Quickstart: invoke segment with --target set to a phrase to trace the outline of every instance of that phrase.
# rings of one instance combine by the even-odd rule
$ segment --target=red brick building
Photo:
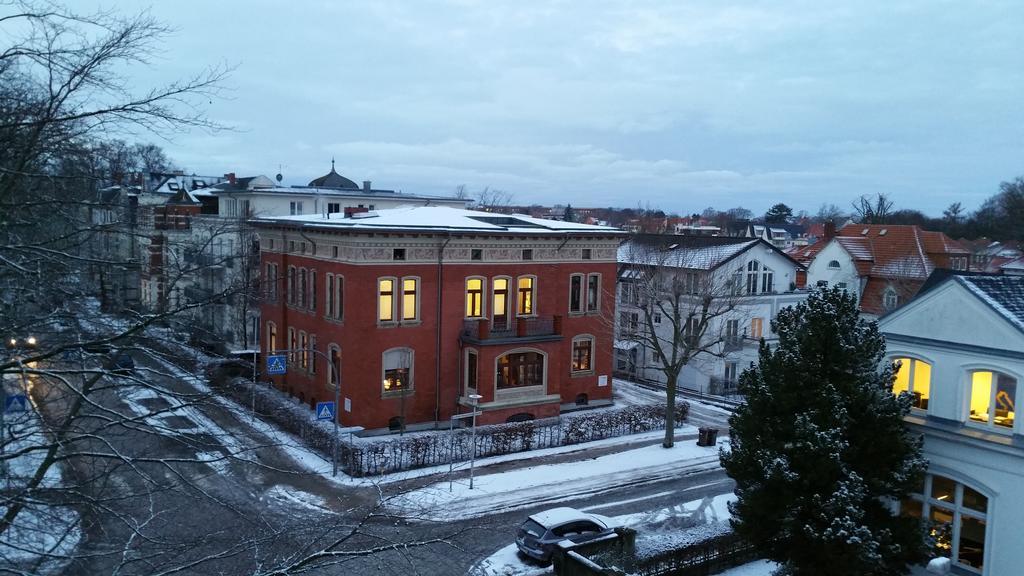
[[[258,220],[267,299],[262,308],[262,351],[313,348],[324,353],[340,374],[342,424],[375,429],[405,425],[446,426],[451,415],[468,411],[469,394],[480,394],[481,423],[554,416],[565,406],[610,404],[617,248],[622,233],[605,227],[430,206],[389,209],[362,214],[293,216]],[[276,378],[274,384],[309,403],[333,399],[336,377],[319,354],[292,354],[287,375]]]

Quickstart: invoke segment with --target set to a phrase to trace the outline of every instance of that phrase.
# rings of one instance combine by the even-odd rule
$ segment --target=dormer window
[[[899,297],[895,289],[890,286],[886,288],[883,294],[883,306],[886,311],[894,310],[899,304]]]
[[[828,268],[834,270],[839,270],[841,267],[840,263],[836,260],[831,260],[828,264]]]

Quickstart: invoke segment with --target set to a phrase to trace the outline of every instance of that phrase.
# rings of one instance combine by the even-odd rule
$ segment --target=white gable
[[[1024,349],[1024,334],[956,281],[948,281],[878,321],[879,327],[884,333],[910,336],[1005,350],[1019,351]]]

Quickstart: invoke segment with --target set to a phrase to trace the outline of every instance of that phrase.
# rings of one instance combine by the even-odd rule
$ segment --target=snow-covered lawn
[[[569,498],[603,493],[624,485],[636,485],[654,482],[686,473],[712,469],[719,467],[718,447],[699,447],[693,443],[684,443],[670,450],[654,445],[605,455],[589,460],[532,466],[500,473],[477,476],[472,490],[466,482],[451,483],[440,482],[406,494],[391,503],[398,509],[421,517],[443,521],[483,516],[493,512],[512,510],[562,501]]]
[[[727,504],[735,498],[731,493],[690,501],[668,508],[617,516],[612,519],[622,525],[637,530],[637,553],[649,555],[669,548],[683,546],[712,537],[727,530],[729,514]],[[542,567],[519,556],[515,543],[500,549],[493,554],[477,563],[469,572],[469,576],[534,576],[554,573],[551,567]],[[510,533],[508,538],[512,539],[514,535]]]

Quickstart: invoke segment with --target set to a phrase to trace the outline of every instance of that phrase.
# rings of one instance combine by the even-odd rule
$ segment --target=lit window
[[[418,280],[414,278],[404,278],[402,281],[402,320],[407,321],[416,320],[418,317],[418,294],[417,290]]]
[[[1017,383],[1016,379],[1005,374],[989,371],[978,371],[971,374],[971,381],[969,415],[971,421],[998,428],[1012,429],[1014,424]]]
[[[495,278],[492,283],[493,291],[493,322],[496,327],[502,328],[507,327],[508,320],[509,294],[509,280],[506,278]]]
[[[267,352],[269,353],[273,352],[277,350],[277,336],[276,325],[272,322],[267,322]]]
[[[579,274],[575,274],[570,276],[569,313],[580,313],[583,309],[583,291],[582,293],[583,276]]]
[[[484,280],[480,278],[468,278],[466,281],[466,317],[473,318],[478,318],[483,316],[482,301]]]
[[[988,497],[964,484],[942,476],[928,475],[921,493],[915,493],[900,503],[900,513],[905,516],[928,519],[930,535],[935,540],[935,547],[940,555],[950,558],[954,564],[981,573],[985,564],[985,540],[987,525]]]
[[[595,312],[599,310],[600,298],[600,283],[601,281],[600,274],[589,274],[587,278],[587,312]]]
[[[588,372],[593,371],[593,346],[594,340],[590,337],[580,337],[573,340],[572,347],[572,372]]]
[[[759,339],[762,337],[763,327],[763,318],[753,318],[751,321],[750,337],[754,339]]]
[[[896,372],[893,387],[893,393],[897,395],[905,391],[912,396],[912,407],[926,411],[929,406],[931,365],[920,360],[905,358],[897,358],[895,362],[900,364]]]
[[[395,319],[394,306],[395,308],[395,279],[384,278],[378,280],[378,294],[378,320],[384,322],[393,322]]]
[[[531,277],[522,277],[518,279],[518,315],[530,315],[534,313],[534,279]]]
[[[412,372],[413,360],[413,351],[407,348],[391,349],[383,354],[383,378],[382,385],[384,393],[390,393],[407,391],[413,388]]]
[[[498,389],[516,388],[530,386],[540,386],[544,384],[545,360],[543,354],[536,352],[523,352],[503,355],[498,359],[496,379]]]

